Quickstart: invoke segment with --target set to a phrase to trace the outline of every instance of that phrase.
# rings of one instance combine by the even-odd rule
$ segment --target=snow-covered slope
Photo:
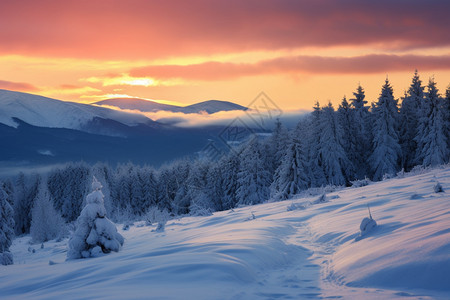
[[[187,114],[204,112],[211,114],[223,111],[246,110],[247,108],[231,102],[226,101],[212,100],[202,102],[184,107],[172,105],[162,104],[148,100],[128,98],[115,98],[113,99],[109,99],[96,102],[95,105],[103,105],[114,106],[122,109],[137,110],[144,112],[155,112],[160,111],[179,112]]]
[[[131,126],[141,123],[148,123],[153,121],[142,115],[138,114],[131,114],[110,109],[83,104],[62,101],[31,94],[4,90],[0,90],[0,123],[17,128],[17,124],[13,119],[14,117],[32,125],[43,127],[79,129],[83,129],[95,118],[109,119]]]
[[[324,203],[319,195],[219,212],[210,217],[190,217],[169,221],[163,233],[154,232],[155,227],[137,223],[127,231],[118,230],[126,238],[123,250],[100,258],[66,261],[67,241],[45,243],[43,250],[39,245],[29,245],[29,237],[16,238],[11,249],[14,255],[15,266],[0,266],[0,294],[3,299],[283,299],[450,299],[450,167],[410,177],[392,179],[360,188],[348,188],[326,194]],[[378,226],[362,238],[358,236],[361,219],[368,215],[367,204]],[[433,188],[437,180],[442,184],[445,193],[435,193]]]

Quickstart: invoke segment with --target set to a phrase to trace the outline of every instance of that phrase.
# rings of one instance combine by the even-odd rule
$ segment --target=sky
[[[443,93],[450,82],[450,2],[446,0],[428,1],[405,0],[391,1],[344,0],[340,1],[322,0],[308,1],[298,0],[199,1],[93,0],[0,0],[0,88],[37,94],[62,100],[90,103],[104,99],[118,97],[135,97],[157,100],[164,103],[186,105],[212,99],[231,101],[246,106],[263,91],[283,110],[310,109],[317,100],[324,105],[331,101],[336,107],[344,95],[351,98],[359,83],[365,89],[367,100],[376,101],[387,75],[394,88],[394,95],[400,99],[409,85],[416,68],[425,84],[433,76]]]

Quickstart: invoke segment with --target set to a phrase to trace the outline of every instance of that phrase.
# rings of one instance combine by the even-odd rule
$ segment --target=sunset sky
[[[349,99],[359,83],[365,88],[368,101],[375,101],[388,74],[396,96],[400,98],[408,87],[416,67],[425,83],[431,75],[435,78],[442,93],[450,82],[450,1],[384,1],[335,1],[325,0],[303,1],[231,1],[156,1],[134,0],[121,1],[79,0],[0,0],[0,88],[33,93],[63,100],[90,102],[113,97],[128,96],[167,101],[184,105],[211,99],[228,100],[246,106],[263,90],[282,109],[310,109],[315,101],[339,103],[345,94]]]

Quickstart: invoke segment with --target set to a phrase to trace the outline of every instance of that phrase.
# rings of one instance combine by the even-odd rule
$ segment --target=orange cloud
[[[200,80],[208,81],[215,80],[226,80],[246,76],[253,76],[270,74],[287,73],[328,74],[367,74],[385,72],[410,71],[415,69],[426,70],[446,70],[450,69],[450,55],[436,56],[408,55],[400,55],[375,54],[353,57],[332,57],[306,56],[284,57],[266,60],[251,64],[240,64],[217,62],[208,62],[199,64],[187,65],[164,65],[150,66],[132,69],[129,73],[133,76],[147,76],[158,79],[167,80],[171,79]]]

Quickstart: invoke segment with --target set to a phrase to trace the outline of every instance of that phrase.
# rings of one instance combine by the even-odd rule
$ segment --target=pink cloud
[[[25,91],[30,92],[34,91],[38,91],[40,90],[36,87],[28,83],[16,82],[7,81],[3,80],[0,80],[0,88],[3,89],[11,90],[16,91]]]
[[[23,0],[19,1],[1,1],[0,10],[0,53],[29,54],[45,56],[59,56],[105,58],[157,58],[174,56],[210,54],[257,50],[272,50],[311,46],[326,47],[344,45],[375,45],[379,48],[388,49],[450,46],[450,38],[448,34],[450,2],[445,0],[429,1],[372,1],[350,0],[343,1],[323,0],[310,1],[270,0],[229,1],[225,0],[161,1],[133,0],[126,1],[86,0],[69,0],[65,1],[49,0]]]
[[[336,57],[302,56],[285,57],[261,61],[254,64],[240,64],[213,62],[208,62],[200,64],[188,65],[161,65],[136,68],[130,71],[130,75],[135,76],[146,76],[158,79],[168,79],[177,78],[189,80],[225,80],[240,77],[284,73],[332,74],[364,74],[386,72],[422,70],[446,70],[450,69],[450,55],[440,56],[398,55],[366,55],[355,57]]]

